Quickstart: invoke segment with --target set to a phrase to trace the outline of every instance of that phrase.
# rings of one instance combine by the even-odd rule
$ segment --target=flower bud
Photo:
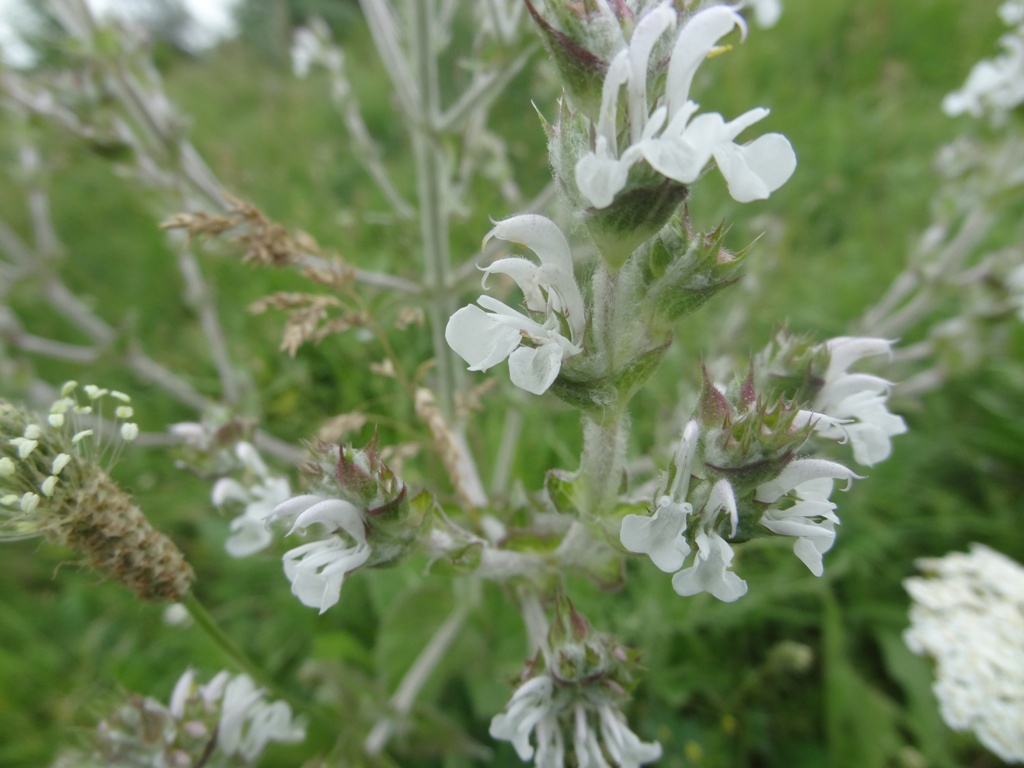
[[[719,292],[737,281],[750,246],[734,254],[725,249],[723,243],[727,231],[722,225],[710,232],[694,232],[688,211],[681,217],[675,216],[656,238],[642,250],[644,280],[648,287],[648,300],[645,304],[654,328],[669,328],[681,318],[697,310]]]
[[[596,121],[601,102],[604,79],[611,59],[625,43],[623,25],[631,25],[634,14],[621,0],[609,3],[592,0],[573,2],[566,0],[525,0],[527,9],[538,27],[544,44],[552,58],[568,95],[575,107]]]
[[[754,389],[754,370],[752,365],[746,378],[723,392],[710,381],[706,369],[697,411],[702,427],[702,461],[710,477],[729,479],[738,499],[761,483],[778,476],[808,438],[812,427],[799,419],[800,411],[780,399],[772,400],[757,394]]]

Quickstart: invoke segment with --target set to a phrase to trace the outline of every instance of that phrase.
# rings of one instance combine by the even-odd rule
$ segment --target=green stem
[[[435,136],[435,128],[440,112],[440,100],[437,65],[433,36],[435,25],[432,1],[416,0],[414,5],[413,58],[419,86],[419,102],[413,110],[412,135],[416,166],[417,190],[425,281],[428,293],[428,312],[434,356],[437,364],[438,399],[443,413],[450,421],[454,415],[454,402],[459,372],[456,357],[444,339],[444,328],[453,310],[450,288],[451,276],[447,206],[447,191],[445,160]]]
[[[581,465],[587,511],[594,516],[601,516],[613,508],[618,500],[625,462],[626,443],[629,431],[629,417],[624,408],[620,409],[607,409],[599,417],[583,416],[584,444]]]

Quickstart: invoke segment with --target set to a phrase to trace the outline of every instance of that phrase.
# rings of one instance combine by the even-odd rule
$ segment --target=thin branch
[[[389,702],[392,712],[400,718],[406,716],[411,710],[417,696],[456,638],[464,622],[469,610],[465,604],[460,604],[437,630],[412,665],[400,683]],[[385,716],[376,722],[364,742],[364,749],[368,755],[375,756],[381,753],[393,734],[396,722],[392,716]]]

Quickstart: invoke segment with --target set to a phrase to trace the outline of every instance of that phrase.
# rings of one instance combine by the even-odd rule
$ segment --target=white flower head
[[[981,544],[972,544],[969,553],[951,553],[941,558],[918,561],[919,567],[931,578],[915,577],[903,582],[913,601],[910,611],[910,628],[903,634],[907,646],[914,652],[934,658],[936,679],[933,689],[939,701],[942,717],[951,728],[960,731],[972,730],[981,742],[1007,763],[1024,762],[1024,655],[1021,651],[1021,639],[1024,635],[1024,566]]]
[[[708,113],[695,116],[700,106],[689,99],[689,91],[698,66],[718,47],[719,40],[737,27],[745,36],[747,24],[735,8],[722,5],[712,6],[693,15],[678,33],[669,62],[664,94],[650,112],[647,88],[648,61],[659,38],[676,24],[676,15],[669,3],[661,3],[646,13],[637,24],[629,45],[610,61],[602,92],[602,104],[595,132],[594,149],[579,160],[575,170],[576,184],[583,196],[596,208],[608,207],[626,184],[630,167],[642,158],[661,175],[686,185],[694,182],[713,158],[727,181],[731,196],[740,203],[765,198],[785,183],[795,170],[796,158],[789,141],[779,133],[767,134],[744,146],[733,142],[744,130],[768,115],[768,109],[754,108],[728,123],[720,114]],[[619,150],[617,118],[619,93],[626,86],[629,146]]]
[[[847,372],[849,367],[863,358],[882,354],[891,355],[891,342],[885,339],[862,337],[837,337],[825,343],[830,355],[830,362],[824,376],[824,384],[817,394],[812,405],[813,413],[825,416],[815,422],[815,431],[822,437],[852,444],[855,460],[862,465],[872,466],[888,458],[891,453],[891,437],[907,432],[906,424],[902,418],[889,412],[886,406],[891,383],[874,375]]]
[[[272,536],[267,526],[267,520],[278,505],[289,499],[291,492],[287,479],[271,474],[254,447],[246,441],[238,442],[235,450],[237,458],[252,480],[251,484],[245,485],[232,478],[222,478],[213,486],[212,499],[214,505],[220,507],[228,503],[239,503],[245,506],[243,512],[231,521],[230,527],[232,534],[225,543],[225,550],[233,557],[245,557],[265,549],[272,542]]]
[[[371,548],[367,542],[365,524],[360,510],[352,504],[343,500],[313,495],[302,495],[279,504],[272,513],[273,518],[292,519],[293,523],[289,535],[296,532],[304,533],[314,525],[321,525],[329,536],[292,549],[283,556],[284,572],[292,584],[292,592],[305,605],[316,608],[322,613],[338,602],[342,585],[346,575],[363,565],[371,555]]]
[[[543,322],[539,322],[491,297],[479,296],[478,306],[470,305],[459,310],[450,318],[445,331],[446,340],[453,350],[469,364],[469,371],[484,371],[508,358],[512,383],[534,394],[540,394],[547,390],[557,377],[564,359],[582,351],[581,342],[585,327],[584,303],[573,274],[569,245],[558,227],[549,219],[536,215],[521,215],[499,222],[488,235],[484,243],[492,237],[521,243],[535,252],[541,261],[539,266],[524,258],[500,259],[484,269],[485,277],[494,273],[509,275],[522,289],[527,311],[544,314]]]

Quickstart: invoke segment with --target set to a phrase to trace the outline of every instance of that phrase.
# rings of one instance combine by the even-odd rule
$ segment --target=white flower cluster
[[[955,116],[967,113],[978,118],[987,113],[996,123],[1004,120],[1008,112],[1024,102],[1024,3],[1020,0],[1010,0],[999,7],[999,14],[1003,21],[1014,29],[999,39],[1004,53],[989,60],[983,60],[974,66],[962,88],[947,95],[941,104],[946,115]]]
[[[305,739],[305,725],[299,720],[293,719],[289,705],[282,701],[266,702],[264,690],[257,687],[246,673],[232,676],[224,670],[204,685],[197,685],[193,670],[188,670],[179,680],[172,694],[168,709],[169,713],[183,728],[193,730],[204,727],[204,713],[220,711],[215,730],[217,748],[224,754],[239,757],[247,763],[255,761],[270,742],[297,742]]]
[[[836,337],[824,344],[830,355],[823,386],[818,392],[807,416],[815,425],[814,429],[822,437],[852,444],[855,460],[862,465],[872,466],[888,458],[891,453],[891,437],[907,432],[906,424],[902,418],[889,412],[886,405],[891,383],[879,377],[862,373],[849,373],[848,368],[865,357],[883,354],[891,357],[892,342],[884,339],[865,337]]]
[[[741,146],[733,141],[745,130],[768,115],[768,109],[756,108],[728,122],[718,113],[696,114],[700,106],[689,99],[689,91],[699,64],[718,49],[718,41],[736,27],[746,34],[746,21],[732,6],[711,6],[693,15],[680,30],[673,47],[667,73],[663,98],[656,98],[651,111],[647,85],[649,60],[661,36],[677,25],[677,13],[667,1],[648,11],[638,22],[629,44],[612,58],[604,82],[593,150],[579,160],[574,171],[579,192],[596,208],[609,207],[618,193],[625,187],[631,166],[643,159],[659,174],[686,185],[695,181],[713,158],[728,183],[731,196],[740,203],[766,198],[788,180],[795,169],[796,159],[790,142],[779,133],[768,134]],[[618,121],[620,89],[625,85],[627,98],[628,145],[620,146]]]
[[[699,424],[691,420],[686,426],[674,459],[675,475],[672,487],[658,499],[653,516],[627,515],[621,523],[620,541],[628,551],[649,556],[654,564],[664,572],[675,574],[672,581],[674,590],[683,597],[706,592],[725,602],[735,601],[747,593],[747,583],[731,570],[734,553],[727,539],[736,536],[738,512],[734,489],[728,480],[722,479],[713,484],[697,516],[693,518],[695,506],[686,500],[699,436]],[[788,464],[777,477],[757,487],[754,500],[766,506],[758,523],[775,534],[795,537],[794,552],[816,577],[823,574],[822,555],[832,547],[838,522],[835,512],[836,505],[829,500],[835,480],[851,481],[856,476],[842,464],[820,459],[798,459]],[[692,565],[682,568],[695,548]]]
[[[87,748],[67,750],[58,757],[52,768],[178,768],[203,765],[251,764],[258,760],[270,742],[289,743],[303,741],[306,727],[300,718],[293,718],[289,705],[282,701],[268,702],[262,689],[258,689],[247,674],[232,676],[225,670],[205,684],[198,684],[193,670],[187,670],[177,682],[167,705],[148,697],[130,695],[101,720],[89,739]]]
[[[288,500],[292,493],[287,479],[271,474],[254,446],[243,440],[236,445],[235,454],[241,466],[246,472],[248,482],[244,485],[233,478],[221,478],[215,484],[212,491],[212,501],[214,505],[220,507],[228,503],[239,503],[244,505],[244,511],[229,524],[232,534],[225,543],[225,548],[229,555],[237,558],[249,556],[266,548],[273,539],[267,523],[269,518],[278,505]]]
[[[544,393],[555,380],[565,359],[580,353],[586,322],[583,298],[574,277],[570,247],[558,226],[548,218],[538,215],[527,214],[515,216],[497,223],[485,238],[484,245],[492,238],[514,242],[530,249],[540,258],[540,266],[522,256],[499,259],[484,269],[484,288],[489,274],[504,274],[513,279],[522,290],[527,311],[542,317],[540,322],[489,296],[480,296],[477,301],[479,306],[469,305],[455,312],[447,324],[445,336],[450,347],[468,363],[470,371],[484,371],[508,358],[512,383],[534,394]]]
[[[942,558],[920,560],[917,565],[930,577],[913,577],[903,582],[913,601],[910,613],[911,626],[903,636],[911,651],[934,658],[936,665],[935,691],[944,721],[957,731],[973,731],[980,741],[1007,763],[1024,762],[1024,566],[981,544],[972,544],[969,553],[951,553]]]
[[[630,729],[622,714],[610,702],[592,703],[578,698],[562,701],[557,690],[557,684],[550,675],[543,674],[531,678],[516,690],[503,713],[496,715],[492,720],[489,731],[492,738],[512,743],[520,759],[526,761],[533,759],[537,768],[563,768],[566,764],[566,745],[563,733],[563,718],[572,734],[572,749],[575,755],[575,764],[581,768],[608,768],[613,765],[623,768],[634,768],[660,759],[662,752],[661,744],[644,742]],[[530,744],[532,735],[536,745]]]

